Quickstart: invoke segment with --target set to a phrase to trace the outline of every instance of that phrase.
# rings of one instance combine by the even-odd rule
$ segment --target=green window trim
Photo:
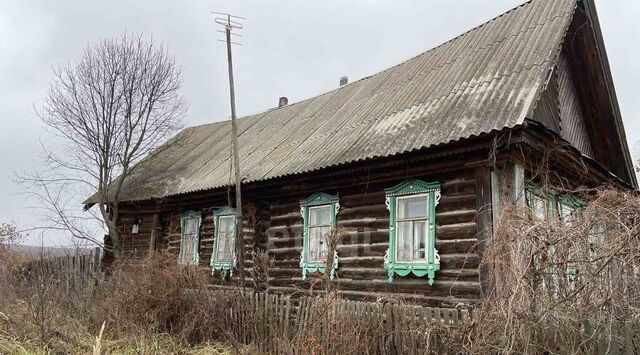
[[[567,220],[566,217],[581,210],[586,207],[585,201],[571,194],[561,193],[553,189],[543,188],[539,185],[533,182],[528,182],[526,189],[527,206],[535,215],[536,209],[536,201],[543,201],[545,206],[545,214],[544,218],[548,220],[552,218],[556,221],[563,223],[571,223],[571,219]],[[560,279],[563,275],[569,284],[575,283],[579,276],[579,271],[575,265],[568,264],[564,266],[564,270],[560,270],[557,259],[557,250],[555,245],[551,245],[548,249],[547,257],[551,259],[553,263],[545,272],[551,275],[552,286],[545,286],[552,290],[557,290],[561,281]],[[546,280],[542,279],[542,285],[546,285]],[[568,209],[569,214],[566,214],[564,208]]]
[[[210,264],[213,275],[216,271],[220,271],[222,277],[225,278],[229,275],[233,277],[233,271],[236,265],[237,261],[235,247],[236,249],[236,242],[237,238],[236,233],[236,220],[235,216],[236,210],[228,206],[225,206],[218,209],[213,212],[214,232],[214,241]],[[218,250],[220,238],[219,239],[220,225],[221,227],[220,219],[224,217],[229,217],[233,218],[233,234],[231,243],[232,245],[232,259],[218,260]]]
[[[527,205],[531,210],[535,212],[535,197],[545,202],[545,212],[546,218],[552,217],[559,219],[565,215],[563,209],[568,207],[573,212],[582,209],[586,206],[585,202],[581,199],[571,194],[563,194],[551,189],[544,189],[537,184],[532,182],[529,182],[526,189],[527,195]]]
[[[385,189],[387,209],[390,211],[389,226],[389,246],[384,258],[384,269],[387,270],[388,278],[388,283],[393,283],[395,275],[404,276],[411,274],[420,277],[428,276],[428,285],[433,285],[435,280],[435,274],[440,268],[440,257],[435,247],[436,235],[436,215],[435,210],[441,196],[441,186],[439,182],[428,182],[412,179],[403,182],[392,188]],[[418,196],[423,195],[428,196],[427,205],[428,213],[427,217],[428,219],[426,241],[426,260],[410,261],[397,261],[396,230],[397,198],[412,195]]]
[[[201,213],[190,210],[181,215],[181,238],[180,249],[179,253],[178,262],[183,265],[199,265],[199,243],[200,237],[201,217]],[[193,240],[191,241],[191,245],[184,245],[185,239],[186,222],[192,219],[196,220],[195,234]],[[187,249],[191,249],[191,256],[192,256],[190,260],[185,260],[186,256],[185,255]]]
[[[326,266],[326,261],[309,261],[309,227],[310,223],[309,218],[309,212],[312,207],[330,206],[331,210],[330,215],[332,228],[335,228],[337,223],[337,214],[340,208],[339,197],[323,193],[316,193],[306,199],[300,201],[300,211],[303,218],[303,247],[300,259],[300,266],[302,270],[302,278],[304,281],[309,273],[317,272],[324,273]],[[334,255],[332,269],[329,277],[334,280],[338,266],[338,256],[337,251],[334,251]]]

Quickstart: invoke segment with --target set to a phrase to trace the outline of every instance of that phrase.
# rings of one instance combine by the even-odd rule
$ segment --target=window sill
[[[384,268],[388,273],[388,282],[393,283],[395,275],[403,277],[413,274],[414,276],[421,277],[428,276],[428,284],[433,286],[435,279],[435,275],[436,271],[440,270],[440,263],[416,262],[404,262],[388,263],[388,262],[384,264]]]

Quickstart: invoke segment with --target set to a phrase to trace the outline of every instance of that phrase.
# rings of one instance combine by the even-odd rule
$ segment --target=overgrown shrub
[[[494,352],[535,354],[564,352],[575,353],[593,353],[597,344],[622,334],[624,321],[637,325],[640,319],[640,198],[635,193],[608,189],[578,192],[589,202],[583,210],[567,219],[555,218],[541,219],[536,217],[524,206],[513,206],[502,210],[494,235],[483,262],[491,268],[493,292],[474,310],[474,326],[464,347],[471,353],[480,354]]]
[[[285,327],[283,309],[288,309],[291,317],[301,317],[293,301],[239,290],[212,293],[207,290],[209,270],[178,266],[173,257],[160,254],[144,260],[123,260],[114,265],[107,278],[78,291],[62,287],[53,274],[25,273],[20,260],[5,262],[5,283],[11,290],[0,303],[0,350],[34,352],[38,349],[53,353],[91,353],[98,342],[102,351],[150,353],[175,352],[216,353],[217,346],[209,347],[209,342],[225,343],[236,352],[254,353],[259,349],[269,348],[283,354],[343,354],[392,352],[454,354],[520,353],[525,354],[563,353],[593,353],[603,345],[614,346],[611,340],[625,333],[624,322],[630,322],[637,327],[640,319],[640,198],[633,193],[603,189],[581,192],[588,205],[569,221],[536,219],[525,206],[503,207],[482,263],[491,271],[490,294],[473,309],[471,320],[457,325],[445,325],[429,322],[408,312],[399,318],[386,311],[391,304],[378,304],[367,312],[347,312],[336,288],[312,302],[304,328],[292,329]],[[630,341],[640,344],[637,330]],[[95,341],[104,324],[104,334]]]
[[[205,289],[207,284],[207,271],[178,266],[173,258],[161,255],[143,260],[124,260],[114,265],[108,278],[82,289],[69,289],[63,285],[58,277],[47,269],[27,269],[24,261],[15,260],[15,264],[9,265],[12,272],[10,286],[13,291],[11,299],[6,299],[7,306],[0,309],[0,334],[23,343],[33,343],[53,352],[87,352],[92,348],[95,336],[99,334],[103,323],[105,328],[103,337],[108,345],[110,341],[129,341],[153,343],[158,334],[169,334],[174,342],[187,345],[193,338],[192,332],[201,326],[190,316],[200,311],[205,305],[198,306],[187,290],[194,292]]]
[[[143,332],[156,333],[172,333],[180,328],[184,322],[183,316],[190,312],[193,305],[189,303],[189,299],[185,294],[185,290],[205,290],[207,282],[206,273],[202,270],[182,267],[176,264],[175,260],[162,255],[157,255],[144,260],[126,260],[118,262],[111,271],[111,275],[97,287],[92,297],[96,300],[96,326],[104,320],[107,324],[107,330],[116,326],[119,332],[139,334]]]

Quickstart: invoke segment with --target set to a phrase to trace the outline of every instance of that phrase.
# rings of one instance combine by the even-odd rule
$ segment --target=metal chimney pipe
[[[286,106],[288,103],[288,98],[286,97],[280,97],[279,100],[278,107]]]

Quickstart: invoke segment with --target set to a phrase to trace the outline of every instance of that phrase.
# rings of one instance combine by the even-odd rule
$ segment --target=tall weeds
[[[491,270],[493,291],[474,311],[474,326],[465,345],[468,352],[477,354],[494,352],[509,353],[592,353],[597,341],[617,336],[624,321],[637,323],[640,318],[640,198],[633,193],[607,189],[594,191],[582,191],[583,197],[590,202],[580,212],[564,220],[559,218],[538,219],[525,207],[513,206],[502,210],[493,238],[483,261]]]
[[[485,354],[508,353],[536,354],[553,353],[593,353],[606,340],[620,336],[623,322],[640,323],[640,196],[622,191],[601,189],[581,192],[589,204],[569,221],[536,219],[523,205],[502,208],[482,263],[490,272],[490,294],[474,307],[470,321],[455,325],[429,323],[410,315],[400,320],[382,316],[357,317],[358,312],[344,312],[339,309],[342,300],[334,289],[315,301],[307,316],[310,321],[304,328],[294,330],[278,323],[284,313],[272,314],[274,306],[257,306],[259,302],[251,303],[247,292],[212,293],[208,291],[209,273],[206,269],[177,266],[173,258],[160,253],[144,260],[119,261],[105,279],[76,290],[62,287],[54,274],[26,272],[20,259],[4,258],[0,310],[0,349],[32,349],[37,346],[53,353],[84,353],[116,351],[126,346],[140,353],[155,353],[169,347],[180,353],[191,347],[215,341],[227,344],[237,352],[252,352],[256,349],[248,346],[246,332],[262,329],[267,334],[248,342],[267,342],[282,354],[381,353],[383,348],[403,352],[419,340],[422,353],[448,353]],[[269,259],[265,252],[263,278],[261,282],[268,286]],[[19,345],[5,346],[7,340],[15,341]],[[637,331],[631,341],[640,344]],[[393,305],[388,304],[370,308],[385,309]],[[331,283],[328,273],[323,281]]]

